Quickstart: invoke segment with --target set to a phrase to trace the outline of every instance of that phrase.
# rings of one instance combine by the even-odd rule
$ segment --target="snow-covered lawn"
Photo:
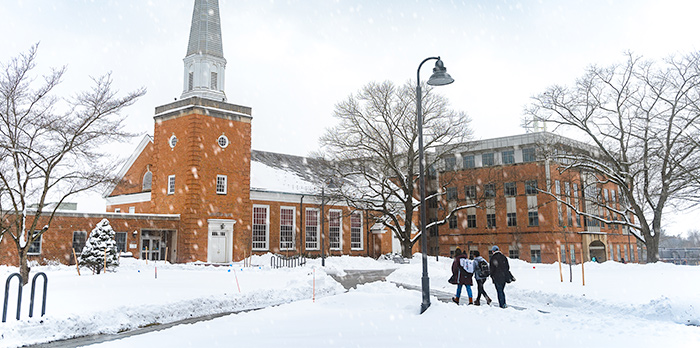
[[[456,344],[483,346],[599,347],[651,346],[700,347],[700,327],[685,324],[700,325],[700,267],[663,264],[642,265],[607,262],[603,264],[585,263],[586,285],[582,286],[581,265],[573,266],[573,282],[569,282],[569,267],[563,264],[564,279],[561,283],[558,264],[531,264],[511,259],[511,269],[517,280],[506,287],[507,303],[527,309],[467,306],[441,302],[432,297],[431,306],[423,315],[419,315],[421,292],[396,287],[392,282],[419,286],[422,272],[420,254],[409,264],[399,265],[389,261],[357,257],[334,257],[326,259],[326,268],[321,268],[319,260],[311,260],[302,268],[269,269],[269,255],[252,260],[256,267],[217,267],[193,265],[173,265],[124,259],[117,272],[98,275],[85,274],[78,276],[74,268],[65,266],[35,267],[31,271],[45,271],[49,278],[46,316],[39,318],[40,298],[35,301],[35,318],[28,318],[29,286],[24,291],[21,321],[15,320],[16,280],[11,287],[7,323],[0,324],[0,347],[11,347],[97,333],[114,333],[148,325],[213,314],[265,307],[261,310],[242,313],[103,343],[97,346],[164,347],[268,347],[284,345],[291,347],[368,347],[383,346],[452,347]],[[363,285],[347,292],[327,274],[348,270],[397,268],[387,281]],[[452,293],[455,287],[447,283],[451,260],[442,257],[439,262],[429,257],[430,288]],[[16,269],[2,266],[0,270],[0,282]],[[492,298],[496,298],[494,286],[487,281],[486,290]]]

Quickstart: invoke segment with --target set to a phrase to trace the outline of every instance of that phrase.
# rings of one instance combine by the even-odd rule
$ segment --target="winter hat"
[[[499,249],[499,247],[495,245],[494,245],[491,250],[492,250],[492,252],[498,251]]]

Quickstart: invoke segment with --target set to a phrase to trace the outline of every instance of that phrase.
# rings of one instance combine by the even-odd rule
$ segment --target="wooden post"
[[[79,264],[74,248],[72,248],[74,258],[76,262],[76,267],[78,275],[80,276]]]
[[[166,249],[165,260],[164,260],[167,264],[168,258],[168,253],[169,249],[166,245]]]
[[[581,255],[582,273],[582,285],[585,286],[585,282],[584,267],[584,260],[583,245],[582,243],[581,250]]]
[[[104,254],[104,261],[103,270],[105,274],[106,272],[106,266],[107,260],[106,258],[107,250],[105,247]]]
[[[563,277],[561,263],[561,258],[560,247],[557,247],[557,254],[559,269],[560,277],[560,281],[563,282]]]

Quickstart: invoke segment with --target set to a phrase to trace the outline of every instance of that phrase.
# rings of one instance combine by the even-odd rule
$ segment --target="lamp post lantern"
[[[416,105],[416,120],[418,127],[419,157],[419,174],[420,196],[420,225],[421,241],[422,263],[422,294],[421,315],[430,306],[429,289],[429,282],[427,266],[427,240],[425,228],[426,224],[425,189],[424,155],[423,134],[422,103],[422,96],[420,80],[420,70],[423,64],[430,60],[437,60],[433,69],[433,73],[427,82],[428,85],[439,86],[446,85],[454,82],[454,79],[447,73],[443,63],[439,56],[437,57],[430,57],[423,60],[420,64],[417,70]]]

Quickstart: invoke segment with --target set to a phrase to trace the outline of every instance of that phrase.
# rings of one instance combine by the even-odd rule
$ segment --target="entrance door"
[[[226,253],[226,237],[225,232],[220,232],[212,231],[211,234],[211,247],[212,249],[211,262],[216,263],[223,263],[227,262]]]
[[[164,260],[166,255],[163,247],[166,243],[164,239],[165,237],[165,232],[159,231],[143,231],[141,241],[141,259],[154,260]]]
[[[591,242],[589,246],[589,254],[591,258],[592,261],[595,256],[596,261],[598,262],[602,262],[606,261],[606,257],[605,246],[601,241],[596,240],[596,241]]]

